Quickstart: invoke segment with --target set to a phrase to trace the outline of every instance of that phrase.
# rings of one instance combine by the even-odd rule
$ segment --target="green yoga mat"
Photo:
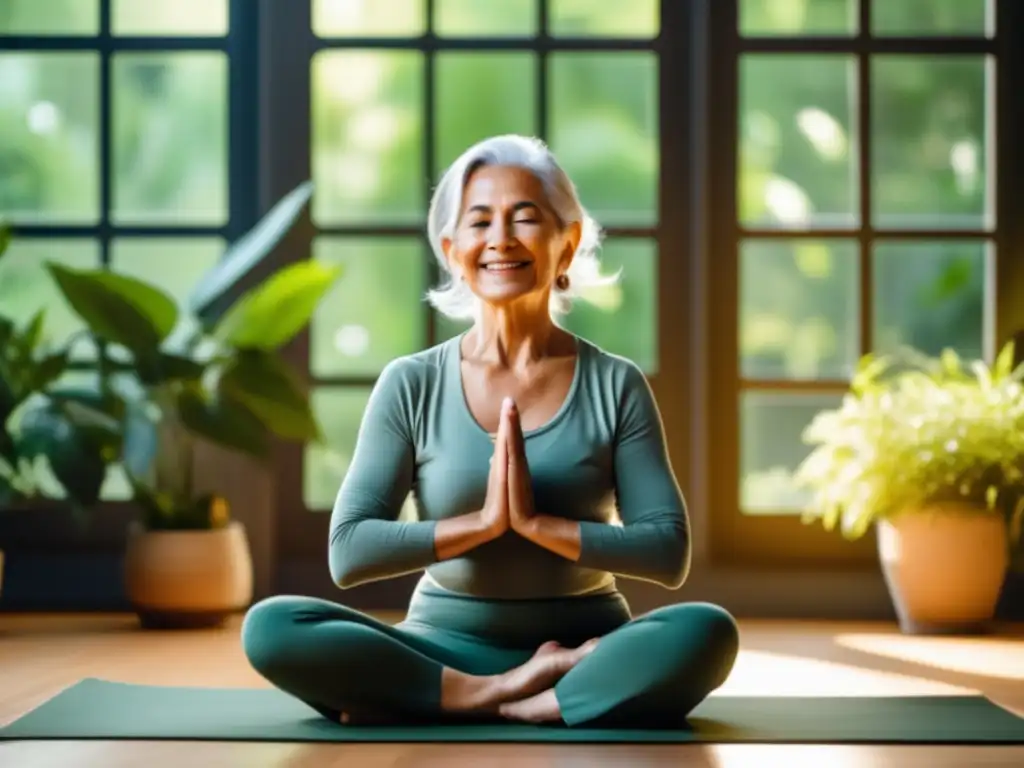
[[[982,697],[812,698],[768,697],[710,697],[689,717],[688,727],[670,730],[622,730],[532,726],[515,724],[447,725],[408,727],[352,727],[333,724],[296,699],[273,689],[225,689],[141,686],[87,678],[65,690],[0,731],[0,739],[113,739],[311,742],[526,742],[619,743],[857,743],[1024,744],[1024,720]]]

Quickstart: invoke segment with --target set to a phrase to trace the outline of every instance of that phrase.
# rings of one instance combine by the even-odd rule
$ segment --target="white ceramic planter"
[[[244,526],[239,521],[232,521],[222,528],[208,530],[150,531],[135,522],[130,527],[125,556],[124,574],[127,595],[143,626],[149,628],[192,628],[218,626],[230,615],[246,608],[252,600],[253,572],[250,550]]]
[[[954,634],[983,632],[994,615],[1009,563],[1008,533],[1004,517],[971,506],[949,504],[908,511],[878,523],[878,548],[883,573],[903,631],[909,634]]]

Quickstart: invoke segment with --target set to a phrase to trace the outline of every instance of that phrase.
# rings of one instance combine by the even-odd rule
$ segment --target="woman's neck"
[[[518,368],[549,356],[559,355],[569,339],[569,335],[555,324],[547,310],[546,301],[542,309],[511,306],[503,307],[484,307],[474,326],[467,335],[463,352],[464,357],[508,368]]]

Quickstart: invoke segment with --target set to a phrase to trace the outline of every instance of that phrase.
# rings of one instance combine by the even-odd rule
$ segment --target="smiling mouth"
[[[519,261],[515,262],[499,262],[482,265],[483,270],[495,272],[504,272],[517,270],[530,266],[531,262],[527,261]]]

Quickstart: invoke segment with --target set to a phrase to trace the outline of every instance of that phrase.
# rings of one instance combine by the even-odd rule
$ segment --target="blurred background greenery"
[[[739,62],[738,224],[753,233],[739,244],[739,359],[746,390],[740,402],[742,445],[738,472],[745,511],[754,513],[796,508],[802,499],[790,488],[789,475],[806,453],[799,434],[817,409],[834,404],[841,390],[808,394],[773,392],[770,382],[845,380],[863,349],[862,324],[869,326],[874,350],[910,343],[929,353],[951,345],[969,357],[985,354],[991,333],[992,252],[984,233],[992,224],[991,72],[986,56],[877,55],[870,62],[870,136],[858,136],[858,67],[855,55],[828,53],[748,53]],[[309,366],[332,451],[307,450],[303,494],[310,509],[329,509],[342,479],[369,390],[343,379],[372,377],[392,358],[424,348],[462,329],[439,318],[431,339],[423,300],[431,257],[421,237],[395,233],[356,237],[331,230],[348,226],[414,228],[423,225],[430,185],[424,174],[427,135],[433,137],[434,177],[469,144],[492,133],[539,133],[536,52],[488,50],[442,50],[433,57],[434,111],[425,115],[423,84],[427,53],[410,48],[326,49],[312,57],[310,172],[317,186],[311,213],[318,232],[311,257],[344,264],[345,274],[312,325]],[[100,168],[100,57],[97,51],[19,51],[0,52],[0,216],[18,224],[73,226],[113,225],[111,267],[157,280],[180,299],[224,249],[215,231],[228,220],[227,119],[230,95],[226,54],[220,50],[116,51],[110,63],[110,168]],[[584,202],[603,225],[650,236],[608,237],[603,257],[608,270],[623,269],[623,281],[577,306],[566,326],[658,375],[658,345],[671,343],[675,329],[656,327],[659,263],[688,255],[658,251],[660,141],[657,54],[652,50],[585,52],[556,50],[547,57],[547,139],[577,184]],[[0,271],[0,307],[21,318],[46,305],[49,336],[57,342],[78,329],[41,267],[44,258],[82,267],[100,262],[97,237],[59,238],[17,238]],[[226,0],[112,0],[113,35],[222,37],[230,28]],[[857,33],[855,0],[739,0],[741,33],[750,36],[851,35]],[[422,0],[311,0],[313,33],[325,37],[410,37],[427,27]],[[658,33],[658,0],[549,0],[552,36],[654,38]],[[874,35],[987,34],[986,0],[874,0]],[[534,0],[436,0],[435,32],[443,38],[527,37],[537,34]],[[91,36],[98,32],[98,0],[5,0],[0,6],[0,34]],[[858,234],[864,226],[918,233],[917,238],[880,236],[870,243],[869,317],[862,319]],[[158,239],[118,236],[117,226],[187,227],[193,234]],[[871,206],[861,210],[859,162],[869,152]],[[110,210],[101,211],[101,177],[110,180]],[[956,230],[957,238],[928,235],[930,230]],[[821,237],[795,236],[826,228]]]

